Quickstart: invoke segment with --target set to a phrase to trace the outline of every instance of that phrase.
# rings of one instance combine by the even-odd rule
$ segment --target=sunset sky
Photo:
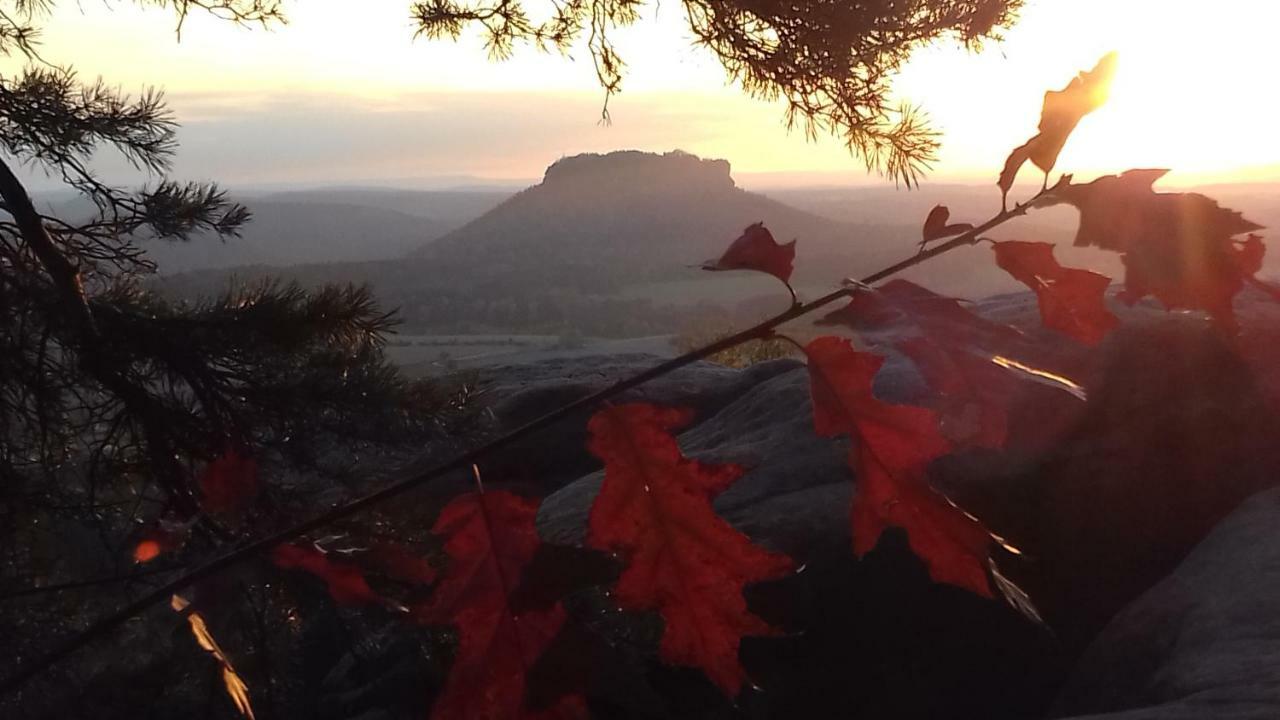
[[[290,24],[270,30],[238,28],[197,15],[189,19],[178,43],[171,13],[126,2],[64,1],[46,25],[44,55],[130,90],[150,83],[164,88],[183,127],[176,176],[216,178],[232,184],[429,183],[459,176],[520,180],[537,178],[548,163],[563,155],[626,148],[660,151],[675,148],[730,160],[744,185],[877,182],[833,139],[812,143],[783,129],[780,106],[746,98],[707,52],[693,47],[678,3],[650,6],[644,23],[616,34],[629,70],[622,95],[612,100],[612,126],[598,123],[602,97],[585,51],[574,52],[575,60],[524,48],[513,61],[491,64],[474,36],[460,42],[413,40],[407,0],[294,0],[287,4]],[[1120,65],[1110,104],[1084,121],[1061,157],[1058,168],[1086,176],[1133,167],[1172,166],[1168,184],[1280,179],[1280,141],[1272,129],[1280,114],[1280,95],[1274,87],[1275,28],[1280,27],[1280,1],[1253,0],[1029,0],[1021,21],[1002,42],[973,55],[953,45],[926,48],[905,68],[895,87],[899,95],[923,105],[944,135],[942,158],[931,178],[940,181],[992,181],[1008,150],[1034,132],[1042,92],[1059,87],[1110,49],[1120,51]]]

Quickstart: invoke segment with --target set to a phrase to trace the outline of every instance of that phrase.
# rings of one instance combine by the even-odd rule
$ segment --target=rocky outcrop
[[[675,149],[662,155],[637,151],[618,151],[605,154],[583,154],[561,158],[545,170],[543,185],[592,194],[660,188],[665,192],[694,189],[701,191],[713,190],[730,190],[736,187],[731,175],[729,161],[721,159],[705,159]]]
[[[1190,550],[1242,500],[1280,480],[1280,424],[1248,347],[1227,342],[1203,319],[1146,306],[1123,310],[1125,325],[1098,349],[1086,352],[1054,335],[1036,330],[1038,312],[1026,296],[1008,296],[983,303],[981,310],[1028,329],[1023,350],[1082,381],[1091,398],[1087,404],[1033,382],[1013,401],[1013,445],[1008,452],[972,451],[936,464],[936,483],[1026,553],[1003,559],[1004,569],[1030,591],[1054,633],[1035,628],[1005,606],[931,583],[896,531],[887,535],[876,552],[856,563],[849,549],[848,509],[857,482],[846,465],[842,445],[813,436],[806,373],[797,363],[780,360],[743,373],[700,365],[678,380],[650,389],[649,400],[697,407],[697,422],[678,437],[686,453],[701,460],[740,462],[751,469],[716,501],[717,512],[756,542],[792,555],[807,568],[797,577],[752,590],[753,607],[785,606],[782,616],[803,618],[800,635],[745,642],[742,659],[765,692],[760,716],[828,716],[834,712],[877,717],[1041,717],[1069,663],[1115,613],[1176,568]],[[582,450],[581,427],[534,449],[572,460],[543,504],[538,527],[548,542],[578,544],[602,476]],[[528,416],[512,409],[580,396],[590,388],[545,377],[510,396],[500,416]],[[875,390],[890,401],[920,400],[922,383],[908,364],[891,354]],[[644,358],[616,359],[603,381],[650,365]],[[1252,318],[1266,309],[1251,295],[1240,305],[1249,338]]]
[[[488,384],[488,392],[493,398],[494,433],[501,434],[516,428],[557,407],[580,399],[662,361],[654,356],[640,354],[619,356],[600,356],[555,360],[533,364],[512,364],[484,368],[479,380]],[[597,468],[597,463],[587,451],[584,415],[556,424],[519,441],[486,459],[480,468],[487,478],[522,484],[540,495],[548,495]],[[759,364],[742,372],[710,363],[693,364],[645,384],[621,396],[618,401],[641,401],[655,404],[693,408],[699,417],[710,417],[755,386],[780,374],[796,370],[801,363],[786,360]]]
[[[1262,720],[1280,717],[1280,489],[1271,489],[1248,500],[1217,527],[1168,577],[1142,595],[1113,619],[1085,653],[1058,700],[1057,715],[1071,715],[1094,720]]]

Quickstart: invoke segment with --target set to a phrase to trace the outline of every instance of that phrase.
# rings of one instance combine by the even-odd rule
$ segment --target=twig
[[[125,575],[118,575],[88,580],[75,581],[39,587],[30,587],[0,596],[0,602],[37,595],[48,594],[75,589],[127,582],[163,573],[179,571],[182,567],[157,567]]]
[[[0,696],[15,690],[46,669],[155,604],[167,601],[174,594],[277,545],[294,539],[403,494],[443,475],[468,468],[490,454],[561,420],[671,372],[746,342],[770,337],[776,327],[851,295],[855,290],[846,287],[836,290],[810,302],[792,305],[789,309],[756,325],[661,363],[594,393],[553,410],[497,438],[416,475],[395,482],[383,488],[291,527],[276,532],[233,550],[171,581],[97,621],[46,655],[25,664],[0,685]],[[1002,211],[985,223],[932,249],[916,254],[853,283],[860,285],[872,284],[951,250],[978,242],[982,234],[1016,217],[1024,215],[1049,189],[1044,189],[1026,203]]]

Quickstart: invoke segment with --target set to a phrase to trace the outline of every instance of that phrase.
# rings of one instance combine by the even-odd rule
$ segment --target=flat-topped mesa
[[[656,189],[665,191],[697,189],[702,190],[729,190],[735,188],[728,161],[721,159],[703,159],[683,151],[676,150],[661,154],[636,151],[619,151],[606,154],[583,154],[562,158],[547,168],[542,185],[587,190],[625,189],[629,191]]]

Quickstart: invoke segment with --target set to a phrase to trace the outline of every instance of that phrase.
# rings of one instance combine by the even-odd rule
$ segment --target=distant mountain
[[[285,266],[311,262],[335,262],[388,259],[397,257],[448,230],[433,220],[392,210],[347,203],[323,202],[284,202],[266,197],[244,201],[253,213],[253,220],[243,228],[241,237],[222,240],[211,234],[194,237],[190,242],[146,241],[142,243],[149,257],[157,263],[162,274],[202,269],[228,268],[247,265]]]
[[[728,161],[703,159],[676,150],[662,155],[627,150],[604,155],[587,154],[564,158],[548,167],[542,182],[519,193],[473,221],[420,248],[413,256],[442,265],[514,269],[552,265],[574,272],[602,273],[635,282],[691,276],[690,266],[719,254],[748,224],[763,221],[779,240],[799,239],[798,270],[804,279],[836,283],[844,274],[911,251],[906,229],[878,224],[838,222],[736,187]],[[830,258],[840,258],[840,266],[831,266]]]
[[[448,190],[430,191],[394,188],[358,187],[326,187],[320,188],[277,192],[261,196],[262,200],[272,202],[344,204],[387,210],[430,219],[444,232],[451,231],[484,214],[512,195],[515,191],[494,189],[478,190]]]
[[[241,237],[220,242],[213,235],[199,236],[188,243],[144,242],[149,257],[158,263],[162,273],[256,265],[285,266],[306,263],[357,262],[399,258],[430,241],[460,227],[498,205],[512,193],[501,191],[422,191],[370,188],[326,188],[280,192],[239,198],[253,212],[253,220],[244,227]]]

